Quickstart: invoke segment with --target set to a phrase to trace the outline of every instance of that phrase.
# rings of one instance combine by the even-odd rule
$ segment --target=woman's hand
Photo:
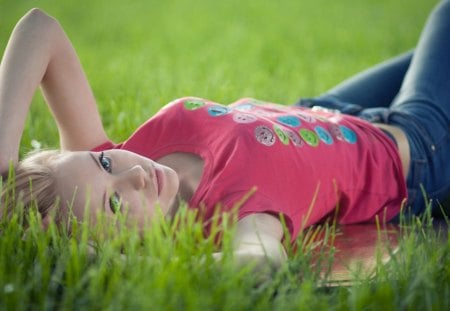
[[[103,128],[93,95],[78,58],[70,42],[57,21],[38,9],[32,9],[17,24],[12,33],[0,65],[0,171],[7,171],[10,160],[15,164],[18,160],[18,151],[27,113],[36,88],[41,85],[46,99],[55,117],[59,130],[62,149],[77,150],[85,150],[90,149],[108,140]]]

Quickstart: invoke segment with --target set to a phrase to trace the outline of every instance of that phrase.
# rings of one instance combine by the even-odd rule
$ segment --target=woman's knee
[[[442,14],[446,21],[449,22],[450,22],[450,0],[443,0],[437,4],[434,9],[432,14]]]

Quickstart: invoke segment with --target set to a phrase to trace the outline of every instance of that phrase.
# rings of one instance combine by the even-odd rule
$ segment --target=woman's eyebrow
[[[90,152],[89,153],[89,154],[93,160],[102,172],[104,170],[94,155]],[[106,203],[106,198],[107,194],[106,190],[105,190],[102,197],[102,204],[104,208],[105,212],[107,210]]]

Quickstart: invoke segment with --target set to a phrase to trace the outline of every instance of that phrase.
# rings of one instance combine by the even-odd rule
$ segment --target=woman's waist
[[[406,135],[402,129],[396,126],[386,124],[378,123],[374,123],[372,124],[384,131],[394,139],[398,149],[400,158],[402,163],[403,173],[406,180],[409,171],[410,163],[410,148],[408,140]]]

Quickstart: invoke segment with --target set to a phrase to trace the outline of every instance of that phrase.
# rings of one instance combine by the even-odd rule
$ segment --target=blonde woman
[[[64,222],[70,212],[81,221],[87,201],[91,222],[95,224],[98,213],[113,215],[127,210],[127,220],[130,226],[146,227],[158,207],[169,218],[176,213],[181,200],[199,211],[207,232],[213,216],[236,210],[238,219],[234,245],[237,262],[255,261],[262,266],[279,266],[287,258],[281,242],[285,237],[281,217],[285,220],[292,242],[304,228],[335,215],[340,224],[371,222],[377,218],[388,221],[398,216],[403,204],[416,214],[424,210],[424,200],[418,195],[421,184],[433,198],[442,199],[450,192],[450,168],[445,162],[449,152],[450,44],[450,1],[439,4],[430,17],[415,52],[378,66],[348,81],[321,97],[302,101],[300,105],[288,107],[246,98],[226,106],[205,99],[190,97],[175,100],[167,105],[140,127],[124,143],[112,143],[104,131],[92,92],[73,47],[58,22],[38,9],[31,10],[17,24],[6,49],[0,68],[0,168],[5,178],[10,162],[15,166],[15,190],[4,186],[2,198],[8,193],[23,201],[26,209],[35,200],[45,226],[51,221]],[[59,129],[61,150],[34,154],[19,162],[19,146],[25,120],[33,94],[40,85]],[[353,116],[333,110],[303,107],[315,102],[346,112],[352,109]],[[383,111],[362,109],[378,99]],[[14,213],[14,206],[2,200],[2,213]],[[353,102],[347,102],[347,94],[353,94]],[[382,82],[393,81],[388,89]],[[363,107],[354,111],[355,103]],[[369,94],[365,88],[371,86]]]

